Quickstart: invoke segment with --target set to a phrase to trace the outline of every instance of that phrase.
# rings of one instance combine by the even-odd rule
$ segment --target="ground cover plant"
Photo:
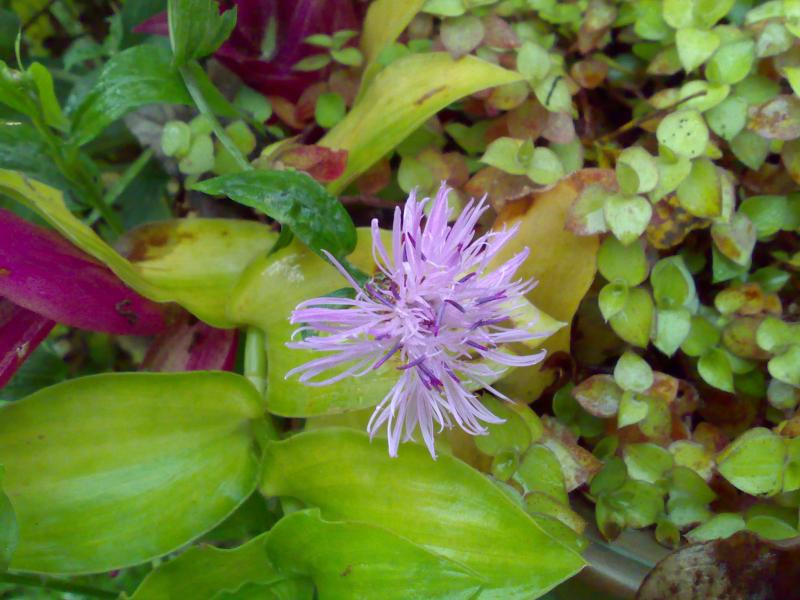
[[[425,0],[239,0],[9,1],[0,12],[0,598],[260,599],[551,598],[796,598],[800,518],[800,5],[794,0]]]

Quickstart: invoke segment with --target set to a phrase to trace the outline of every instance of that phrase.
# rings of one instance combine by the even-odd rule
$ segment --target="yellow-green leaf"
[[[377,75],[348,115],[322,138],[319,145],[348,151],[348,165],[343,175],[328,186],[331,192],[338,193],[349,183],[389,152],[429,118],[451,103],[479,90],[521,80],[521,75],[469,55],[454,61],[446,52],[415,54],[396,60]]]
[[[250,423],[262,413],[258,395],[245,378],[229,373],[196,372],[192,373],[115,373],[80,378],[46,388],[22,400],[0,407],[0,461],[6,469],[3,487],[15,509],[19,527],[19,542],[11,561],[11,569],[50,573],[79,573],[102,572],[139,563],[175,550],[215,526],[243,502],[256,486],[258,460]]]

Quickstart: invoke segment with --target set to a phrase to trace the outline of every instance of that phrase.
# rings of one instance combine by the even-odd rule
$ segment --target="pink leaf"
[[[9,211],[0,209],[0,294],[16,304],[54,321],[78,328],[121,335],[152,335],[165,329],[165,306],[154,303],[131,290],[105,266],[75,247],[56,233],[28,222]]]
[[[4,298],[0,298],[0,389],[8,382],[16,371],[39,344],[43,341],[54,326],[55,322],[19,306]]]

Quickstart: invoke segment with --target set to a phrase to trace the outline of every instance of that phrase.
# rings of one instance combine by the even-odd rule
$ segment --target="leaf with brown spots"
[[[669,249],[683,242],[687,235],[694,230],[709,227],[709,221],[693,216],[681,207],[674,195],[669,195],[654,205],[651,220],[646,230],[647,241],[656,248],[660,250]]]
[[[800,540],[785,542],[769,542],[761,539],[754,533],[743,531],[725,539],[693,544],[676,551],[660,561],[643,582],[636,596],[637,600],[800,600]]]

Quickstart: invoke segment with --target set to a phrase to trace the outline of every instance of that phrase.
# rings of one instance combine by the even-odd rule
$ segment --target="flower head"
[[[528,255],[527,248],[495,268],[489,266],[503,246],[516,233],[516,228],[488,232],[474,240],[476,223],[487,208],[483,200],[469,203],[453,224],[449,225],[448,189],[443,185],[432,202],[427,220],[423,211],[430,199],[417,200],[413,192],[403,210],[395,209],[391,253],[384,247],[376,219],[372,223],[372,251],[379,272],[362,287],[358,285],[334,259],[330,258],[357,291],[355,299],[326,297],[301,302],[290,317],[306,338],[292,343],[288,346],[330,353],[288,372],[308,385],[326,385],[347,377],[362,377],[391,360],[398,372],[398,381],[376,408],[367,426],[371,437],[386,424],[390,456],[396,456],[400,441],[411,440],[417,427],[434,458],[434,422],[442,429],[455,424],[474,436],[487,433],[483,423],[503,422],[483,406],[472,390],[484,388],[504,397],[488,385],[508,366],[527,366],[539,362],[545,353],[522,356],[501,349],[504,344],[528,341],[538,336],[527,329],[515,328],[509,321],[523,305],[522,297],[534,284],[515,278],[515,273]],[[318,380],[319,376],[336,367],[335,373]]]

